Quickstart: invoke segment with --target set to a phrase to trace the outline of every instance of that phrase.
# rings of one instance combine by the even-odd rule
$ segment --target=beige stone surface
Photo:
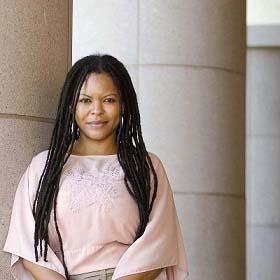
[[[20,179],[33,156],[39,152],[48,148],[49,144],[60,91],[65,78],[71,56],[71,31],[70,27],[71,11],[71,1],[66,0],[40,1],[22,0],[24,1],[2,1],[0,13],[0,44],[1,54],[0,77],[0,126],[1,130],[0,141],[0,178],[1,184],[0,199],[1,203],[0,212],[1,231],[0,244],[2,249],[6,238],[15,191]],[[10,263],[10,256],[0,251],[0,280],[12,279],[9,269]]]
[[[164,64],[174,64],[203,65],[207,67],[217,67],[229,69],[244,73],[245,60],[244,62],[245,48],[245,32],[246,25],[245,18],[245,10],[246,2],[241,0],[234,1],[220,0],[211,1],[207,0],[196,1],[174,0],[163,1],[153,0],[153,1],[140,1],[140,55],[139,59],[141,64],[149,64],[153,63]]]
[[[238,194],[244,194],[244,144],[245,139],[244,114],[244,77],[236,74],[211,69],[183,67],[171,67],[141,66],[139,74],[139,85],[140,107],[142,119],[143,133],[147,148],[157,153],[165,163],[174,190],[200,192],[216,192]]]
[[[23,0],[25,1],[2,1],[0,13],[1,22],[0,27],[0,44],[1,54],[0,77],[0,112],[12,114],[37,116],[49,118],[54,118],[58,97],[68,66],[68,57],[70,54],[68,46],[69,37],[68,22],[69,13],[67,0],[39,1]]]
[[[244,215],[245,207],[245,200],[238,198],[225,195],[226,196],[209,195],[203,194],[199,195],[176,193],[175,191],[174,196],[179,219],[184,237],[184,241],[190,265],[190,279],[195,280],[209,279],[222,280],[229,280],[244,279],[245,271],[245,241],[244,237],[245,225],[245,219]]]
[[[73,3],[73,62],[86,55],[92,54],[97,52],[110,54],[116,57],[126,64],[137,64],[138,59],[137,22],[137,0],[121,1],[108,0],[104,1],[92,0],[74,0]]]
[[[2,133],[0,135],[0,170],[1,186],[0,199],[1,203],[0,212],[0,227],[1,225],[0,246],[2,250],[6,237],[7,231],[9,226],[10,218],[15,192],[21,177],[29,164],[33,156],[43,150],[48,149],[51,137],[53,127],[53,123],[45,123],[21,119],[0,119],[0,125]],[[0,280],[12,279],[9,272],[9,267],[10,255],[1,251],[0,252],[0,268]]]

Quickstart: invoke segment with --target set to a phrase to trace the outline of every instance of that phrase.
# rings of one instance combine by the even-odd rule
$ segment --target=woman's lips
[[[106,122],[97,121],[93,121],[95,122],[90,122],[87,124],[91,127],[96,128],[100,128],[106,125],[107,124],[107,120]]]

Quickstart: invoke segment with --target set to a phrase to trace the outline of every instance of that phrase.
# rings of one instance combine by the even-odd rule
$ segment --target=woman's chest
[[[76,247],[97,245],[117,241],[127,244],[131,244],[135,236],[135,233],[139,224],[139,214],[137,205],[127,190],[124,181],[124,174],[117,166],[111,165],[107,169],[103,169],[103,172],[90,172],[80,167],[77,167],[65,170],[61,178],[59,191],[57,199],[57,222],[64,241],[67,247]],[[50,224],[51,235],[55,236],[55,229],[54,220],[52,217]],[[83,235],[83,242],[77,240],[77,236]]]

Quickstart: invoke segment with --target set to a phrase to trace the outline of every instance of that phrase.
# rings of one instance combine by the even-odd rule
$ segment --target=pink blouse
[[[157,196],[145,232],[137,241],[133,242],[139,222],[138,206],[128,192],[124,183],[124,173],[119,163],[116,155],[105,155],[83,156],[71,155],[64,166],[60,182],[60,188],[57,200],[57,220],[63,243],[65,261],[70,275],[85,273],[107,268],[115,268],[112,280],[128,275],[160,268],[164,268],[156,280],[179,280],[188,279],[188,264],[171,188],[165,170],[161,161],[155,154],[149,153],[158,177],[158,187]],[[8,235],[3,250],[11,254],[11,272],[15,279],[22,280],[33,280],[32,275],[22,266],[22,258],[36,263],[34,253],[34,219],[32,213],[32,207],[36,192],[37,186],[47,158],[47,150],[35,155],[20,180],[15,196]],[[53,212],[52,213],[49,226],[49,241],[47,261],[46,263],[40,255],[37,264],[55,271],[65,277],[61,253],[54,223]]]

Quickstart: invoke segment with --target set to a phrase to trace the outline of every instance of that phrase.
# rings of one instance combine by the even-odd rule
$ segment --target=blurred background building
[[[247,0],[247,69],[246,73],[247,119],[246,142],[247,152],[246,176],[247,226],[247,280],[261,279],[278,280],[280,276],[280,208],[280,118],[280,7],[280,1],[276,0],[263,1],[259,0]]]

